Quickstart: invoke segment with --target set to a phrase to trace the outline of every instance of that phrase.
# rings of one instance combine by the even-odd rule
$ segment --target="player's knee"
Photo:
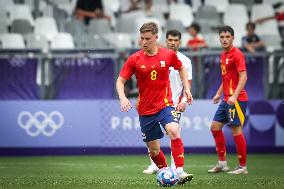
[[[239,135],[243,133],[242,130],[242,126],[235,126],[231,127],[231,129],[233,136]]]
[[[211,131],[215,131],[222,130],[223,124],[219,122],[213,121],[211,125]]]
[[[171,126],[173,127],[168,127],[167,132],[170,138],[171,139],[175,139],[180,138],[180,130],[178,126]]]
[[[160,151],[160,149],[150,149],[149,154],[151,157],[154,157],[158,155]]]

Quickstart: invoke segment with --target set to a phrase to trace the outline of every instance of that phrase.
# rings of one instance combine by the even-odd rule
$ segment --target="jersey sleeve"
[[[178,58],[175,52],[172,51],[171,53],[171,57],[170,66],[171,66],[176,70],[180,69],[180,68],[182,65],[182,63]]]
[[[134,73],[134,62],[133,57],[129,57],[124,64],[121,70],[119,75],[124,78],[124,79],[129,80]]]
[[[242,53],[238,53],[237,57],[236,55],[235,58],[235,62],[237,69],[238,72],[245,71],[246,71],[245,57],[244,56]]]

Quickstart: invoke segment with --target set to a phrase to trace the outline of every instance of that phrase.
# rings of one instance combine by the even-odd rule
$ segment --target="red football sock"
[[[216,151],[218,155],[218,159],[221,161],[226,161],[226,144],[224,135],[222,131],[223,130],[211,130],[212,133],[215,140],[216,147]]]
[[[151,158],[160,170],[162,168],[164,167],[167,167],[167,164],[165,156],[162,150],[160,148],[160,151],[158,155],[154,157],[150,156]]]
[[[183,167],[184,165],[184,148],[183,143],[181,138],[179,138],[171,140],[171,148],[173,159],[174,157],[175,164],[177,168],[179,167]]]
[[[243,134],[239,134],[241,135],[234,136],[234,139],[236,146],[239,162],[241,166],[246,166],[246,140]]]

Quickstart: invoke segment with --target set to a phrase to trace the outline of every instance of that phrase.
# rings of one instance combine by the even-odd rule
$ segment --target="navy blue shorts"
[[[227,102],[223,101],[222,101],[217,110],[214,116],[213,120],[218,122],[225,123],[226,123],[231,126],[239,126],[239,125],[243,126],[245,118],[245,114],[247,106],[247,101],[236,101],[235,105],[229,105]]]
[[[147,142],[162,138],[164,135],[163,130],[162,132],[161,126],[165,129],[165,125],[172,122],[178,123],[178,115],[174,107],[168,106],[155,114],[151,115],[140,115],[139,118],[141,128],[142,136],[144,142]]]

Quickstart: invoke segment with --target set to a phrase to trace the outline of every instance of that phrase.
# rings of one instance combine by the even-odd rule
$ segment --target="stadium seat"
[[[88,32],[91,34],[103,34],[110,33],[112,32],[109,21],[106,19],[94,19],[96,20],[91,20],[88,28]]]
[[[217,11],[216,7],[212,6],[208,6],[204,5],[206,6],[201,6],[199,7],[197,13],[196,11],[195,21],[200,24],[212,26],[218,26],[222,25],[219,15]]]
[[[182,21],[184,27],[190,26],[193,21],[194,17],[193,16],[192,10],[190,6],[186,4],[178,3],[180,4],[171,4],[170,7],[170,19],[174,19]]]
[[[271,4],[256,4],[252,6],[251,19],[252,21],[256,21],[257,19],[269,16],[274,15],[274,11]],[[259,35],[275,35],[280,36],[280,33],[278,29],[278,25],[276,20],[270,20],[265,22],[261,24],[257,24],[255,32]]]
[[[168,0],[154,0],[153,2],[153,6],[159,5],[157,6],[164,5],[168,5]]]
[[[198,8],[201,6],[202,6],[201,0],[192,0],[192,9],[193,13],[197,13]]]
[[[204,22],[200,22],[202,23],[199,23],[201,32],[200,30],[201,35],[202,34],[213,33],[218,33],[219,26],[215,25],[217,26],[211,26],[211,25]]]
[[[65,11],[70,17],[73,13],[74,9],[75,9],[77,0],[61,0],[59,1],[55,1],[57,4],[57,6],[59,9]]]
[[[77,48],[81,48],[85,47],[87,39],[86,40],[87,29],[86,25],[81,21],[76,19],[72,19],[66,22],[65,21],[65,26],[64,31],[71,34],[73,37],[73,38],[75,45]]]
[[[187,44],[188,40],[192,38],[190,34],[186,32],[187,33],[182,33],[181,44],[181,48],[187,48]]]
[[[152,6],[153,14],[153,15],[157,14],[161,14],[162,12],[162,14],[169,13],[170,9],[170,6],[167,4],[156,4]]]
[[[24,19],[15,19],[12,23],[11,28],[11,32],[14,33],[19,33],[23,35],[30,33],[34,32],[33,31],[33,27],[28,20]]]
[[[132,34],[138,32],[135,29],[134,23],[134,19],[132,18],[127,18],[121,17],[117,19],[116,23],[115,32],[120,33],[127,33]]]
[[[111,34],[107,34],[103,36],[106,41],[107,39],[108,43],[109,43],[115,48],[119,49],[120,50],[124,50],[128,48],[132,48],[133,47],[132,40],[131,36],[125,33],[113,33]]]
[[[135,25],[134,23],[135,27],[136,33],[137,38],[139,34],[139,30],[142,25],[147,22],[153,22],[157,24],[158,26],[158,32],[159,30],[158,34],[159,38],[158,41],[160,38],[161,35],[162,37],[162,24],[160,20],[156,18],[152,17],[140,17],[135,19]]]
[[[270,4],[271,5],[282,2],[283,4],[283,0],[262,0],[262,3],[265,4]]]
[[[7,33],[8,33],[8,30],[7,23],[6,19],[0,18],[0,34]]]
[[[119,12],[120,6],[121,6],[120,1],[121,0],[102,0],[103,6],[106,10],[108,8],[115,13]]]
[[[13,0],[0,0],[0,9],[3,8],[11,6],[14,6],[15,5]]]
[[[58,31],[56,23],[54,19],[55,18],[49,17],[40,17],[35,20],[35,25],[34,32],[35,34],[39,34],[43,35],[50,41],[52,40],[55,35],[57,35]]]
[[[224,19],[224,24],[233,27],[235,34],[235,38],[234,43],[237,47],[241,47],[242,45],[242,37],[246,35],[246,25],[249,21],[249,19],[246,7],[242,4],[230,4],[227,8],[225,12],[223,17]]]
[[[218,33],[212,33],[210,34],[204,34],[203,36],[205,41],[209,48],[220,48],[220,44],[219,37]]]
[[[231,4],[241,4],[245,5],[248,11],[251,12],[252,7],[255,2],[253,1],[255,0],[231,0]]]
[[[20,34],[10,33],[8,34],[4,34],[0,35],[1,48],[6,49],[4,48],[9,49],[24,49],[25,47],[23,36]]]
[[[42,11],[42,16],[45,17],[53,17],[53,6],[49,4],[45,6]]]
[[[266,47],[267,50],[270,51],[278,50],[282,48],[281,42],[282,40],[280,36],[274,35],[261,35],[260,37],[264,43]]]
[[[176,20],[171,19],[167,20],[167,21],[165,25],[165,31],[173,29],[176,29],[182,33],[183,33],[187,32],[185,30],[185,28],[180,20]]]
[[[224,13],[227,8],[227,7],[229,4],[229,0],[205,0],[204,5],[213,6],[215,6],[216,7],[218,12],[220,13]]]
[[[31,26],[34,26],[34,20],[31,11],[30,7],[28,5],[16,4],[13,6],[11,6],[7,8],[8,13],[9,15],[8,20],[9,18],[9,25],[11,25],[14,20],[19,19],[24,19],[29,21]]]
[[[34,0],[23,0],[24,2],[24,4],[28,5],[33,13],[35,10],[34,4]],[[46,1],[38,1],[39,3],[39,11],[42,13],[46,6],[47,6]]]
[[[74,43],[72,35],[68,33],[57,33],[59,34],[55,35],[51,42],[51,49],[74,49]]]
[[[49,44],[48,40],[45,36],[38,34],[31,33],[33,34],[29,34],[25,36],[25,39],[27,48],[43,49],[47,49],[49,48]]]
[[[93,49],[108,49],[112,48],[112,45],[104,38],[97,34],[93,35],[87,35],[86,46],[86,48]]]

